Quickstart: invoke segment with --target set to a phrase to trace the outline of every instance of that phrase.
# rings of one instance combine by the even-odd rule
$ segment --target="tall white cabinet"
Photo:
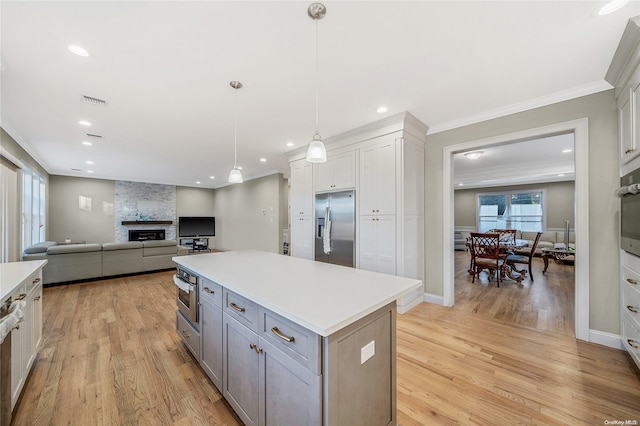
[[[313,202],[317,193],[356,189],[356,268],[364,269],[422,280],[424,275],[424,146],[428,127],[410,114],[405,112],[326,140],[328,162],[314,165],[305,161],[305,147],[289,153],[291,172],[291,256],[314,259]],[[402,312],[421,300],[422,292],[418,291],[399,302],[398,310]]]
[[[605,78],[608,82],[614,86],[618,112],[618,125],[620,172],[621,177],[636,169],[640,168],[640,17],[636,17],[629,20]],[[620,331],[622,344],[629,353],[639,368],[640,365],[640,257],[620,250]]]

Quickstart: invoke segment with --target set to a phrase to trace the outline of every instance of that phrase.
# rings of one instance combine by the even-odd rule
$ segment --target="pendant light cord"
[[[237,92],[238,88],[235,88],[234,105],[234,112],[235,110],[234,117],[234,169],[238,168],[237,167]]]
[[[316,58],[316,91],[315,95],[316,117],[316,134],[319,134],[319,104],[318,100],[319,86],[319,68],[318,61],[319,63],[318,56],[319,58],[318,52],[319,48],[318,47],[318,19],[315,20],[316,28],[316,50],[315,54]]]

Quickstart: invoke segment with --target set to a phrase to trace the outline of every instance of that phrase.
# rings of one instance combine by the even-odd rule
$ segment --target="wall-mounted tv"
[[[215,236],[215,217],[178,217],[178,229],[179,237],[190,237],[211,236]]]

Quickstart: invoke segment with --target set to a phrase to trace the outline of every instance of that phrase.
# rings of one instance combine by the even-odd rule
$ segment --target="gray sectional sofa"
[[[49,241],[42,242],[31,246],[24,250],[21,260],[39,260],[44,259],[48,261],[43,270],[43,281],[44,285],[73,281],[152,271],[175,268],[175,263],[171,260],[174,256],[187,254],[188,249],[178,245],[175,240],[150,240],[146,241],[135,241],[119,243],[87,244],[60,244]]]

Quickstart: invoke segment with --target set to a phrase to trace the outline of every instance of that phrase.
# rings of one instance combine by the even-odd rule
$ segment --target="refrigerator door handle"
[[[331,211],[328,205],[325,210],[325,222],[323,238],[323,250],[325,254],[330,254],[331,250],[331,224],[330,217]]]

